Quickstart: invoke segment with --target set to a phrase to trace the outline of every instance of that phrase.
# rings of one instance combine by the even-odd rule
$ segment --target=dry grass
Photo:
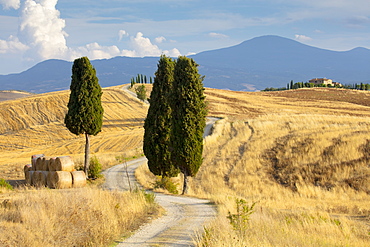
[[[31,155],[40,153],[50,156],[57,156],[70,155],[76,160],[80,160],[83,156],[85,140],[82,136],[76,136],[70,133],[64,124],[64,119],[67,109],[67,104],[69,96],[69,91],[63,91],[34,96],[10,101],[0,102],[0,132],[2,136],[0,139],[0,149],[1,153],[0,162],[0,173],[2,178],[9,180],[18,180],[23,179],[22,169],[25,164],[29,164]],[[114,163],[115,157],[122,155],[127,157],[142,154],[143,123],[148,107],[139,101],[131,98],[120,89],[122,86],[108,88],[103,89],[103,94],[102,101],[104,109],[103,127],[101,133],[91,138],[91,154],[96,156],[101,160],[109,160],[109,163]]]
[[[198,175],[190,181],[190,194],[214,200],[219,206],[220,217],[208,228],[206,237],[199,241],[199,246],[366,246],[370,244],[370,169],[369,165],[370,115],[370,93],[347,90],[327,89],[294,90],[288,92],[252,93],[206,89],[206,95],[209,102],[210,115],[226,118],[217,122],[213,130],[213,134],[205,139],[204,161]],[[233,230],[226,217],[229,211],[235,214],[235,198],[243,198],[250,203],[256,202],[257,208],[251,217],[247,229],[241,234]]]
[[[0,246],[106,246],[114,240],[123,236],[127,235],[150,217],[154,217],[159,208],[147,200],[143,193],[129,193],[109,192],[94,188],[90,188],[67,190],[55,190],[43,189],[39,190],[19,189],[12,191],[5,191],[0,188]],[[48,156],[56,156],[71,155],[77,165],[83,163],[84,141],[83,136],[73,136],[64,125],[64,119],[69,92],[64,91],[33,96],[16,100],[0,102],[0,132],[2,136],[0,140],[0,176],[13,184],[24,181],[23,165],[30,163],[31,154],[43,153]],[[118,163],[116,157],[133,157],[142,154],[143,121],[146,114],[147,106],[128,96],[118,86],[104,89],[102,101],[104,109],[103,127],[102,132],[92,138],[91,154],[98,158],[104,169]]]
[[[0,206],[0,246],[26,246],[30,247],[49,246],[107,246],[115,240],[119,239],[123,236],[127,236],[142,223],[149,220],[148,215],[152,217],[159,213],[156,206],[148,201],[142,192],[111,192],[90,188],[85,188],[81,189],[61,190],[19,190],[13,193],[6,193],[1,194]]]
[[[252,93],[207,89],[205,93],[209,102],[209,115],[226,118],[217,123],[211,136],[205,139],[204,162],[197,176],[190,181],[190,194],[214,200],[219,206],[219,219],[208,227],[207,237],[201,240],[207,246],[370,246],[370,212],[369,173],[370,96],[369,92],[334,89],[304,89],[285,92],[270,92]],[[30,154],[43,153],[49,156],[71,154],[77,159],[82,156],[84,139],[70,134],[63,124],[68,92],[60,92],[0,103],[0,126],[3,137],[0,141],[1,152],[0,163],[1,174],[5,179],[23,177],[23,165],[29,162]],[[116,87],[103,90],[105,112],[103,132],[93,138],[93,154],[113,162],[115,156],[128,152],[130,156],[141,151],[144,118],[148,107],[128,97]],[[257,202],[256,210],[252,215],[246,231],[242,234],[232,229],[226,217],[229,211],[235,213],[235,198],[244,198],[248,203]],[[144,181],[146,171],[143,167],[140,172]]]
[[[201,240],[199,245],[214,246],[366,246],[370,244],[370,184],[369,147],[370,122],[369,113],[370,93],[338,90],[297,90],[281,93],[260,93],[255,95],[248,93],[234,93],[218,92],[221,98],[229,97],[226,104],[211,103],[211,110],[227,107],[229,119],[217,124],[214,133],[223,133],[206,139],[204,163],[195,179],[191,183],[192,193],[212,198],[219,204],[220,218],[209,228],[208,237]],[[246,231],[242,235],[232,230],[226,218],[228,212],[235,212],[235,198],[244,198],[250,203],[257,202],[257,209],[252,215]],[[234,96],[241,101],[233,101]]]
[[[19,98],[27,97],[33,94],[31,94],[31,93],[19,91],[9,90],[1,90],[0,93],[0,101],[13,100]]]

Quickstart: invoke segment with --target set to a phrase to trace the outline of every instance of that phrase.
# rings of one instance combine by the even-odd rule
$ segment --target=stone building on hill
[[[342,84],[337,82],[333,82],[333,80],[325,78],[315,78],[310,80],[309,79],[309,83],[312,83],[316,85],[321,84],[336,86],[342,86]]]

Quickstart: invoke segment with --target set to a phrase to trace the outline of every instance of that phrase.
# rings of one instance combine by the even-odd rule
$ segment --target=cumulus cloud
[[[166,39],[166,38],[162,36],[158,37],[156,37],[155,40],[156,43],[161,43],[167,40]]]
[[[17,9],[20,7],[20,0],[0,0],[0,4],[2,5],[4,9],[8,9],[12,8]]]
[[[216,38],[228,38],[228,36],[224,34],[212,32],[208,34],[209,37]]]
[[[310,41],[313,39],[309,37],[304,35],[300,35],[296,34],[295,37],[296,40],[298,41],[305,42]]]
[[[119,37],[119,41],[121,41],[123,37],[128,36],[130,35],[124,30],[119,30],[118,35]]]
[[[65,27],[65,21],[60,18],[60,13],[55,7],[57,3],[57,0],[26,0],[21,6],[20,24],[19,31],[19,38],[21,42],[32,48],[28,50],[26,55],[28,59],[41,60],[52,58],[65,58],[68,48],[66,44],[66,39],[67,35],[63,30]]]
[[[67,40],[68,34],[63,30],[66,26],[65,20],[60,17],[60,13],[56,8],[57,0],[21,0],[0,0],[0,3],[6,8],[19,8],[19,18],[20,22],[19,26],[18,37],[10,36],[8,40],[0,40],[0,53],[18,53],[23,54],[25,61],[38,62],[47,59],[61,59],[72,60],[78,57],[87,56],[91,59],[99,59],[110,58],[116,56],[142,57],[147,56],[159,56],[163,54],[170,56],[179,56],[180,52],[176,48],[169,50],[162,50],[157,45],[153,44],[149,38],[145,37],[143,33],[139,32],[134,36],[130,36],[129,43],[132,49],[126,49],[120,50],[116,45],[108,46],[103,46],[95,42],[82,46],[73,48],[67,46]],[[119,42],[125,37],[129,37],[129,34],[124,30],[118,30]],[[155,38],[155,42],[160,43],[166,40],[163,36]]]
[[[0,40],[0,54],[9,53],[16,53],[20,52],[25,51],[30,48],[29,47],[20,42],[17,37],[11,36],[7,39],[9,40]]]

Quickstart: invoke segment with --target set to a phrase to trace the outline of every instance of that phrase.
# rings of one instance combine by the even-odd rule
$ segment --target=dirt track
[[[143,226],[132,236],[124,241],[116,245],[120,247],[143,246],[172,246],[176,247],[195,246],[194,241],[195,236],[202,232],[205,224],[216,216],[216,212],[215,207],[211,205],[209,201],[195,198],[180,196],[172,196],[159,193],[155,193],[156,197],[156,202],[163,207],[166,211],[165,215],[155,220],[149,224]],[[145,164],[148,160],[144,157],[127,162],[124,164],[118,165],[106,170],[103,174],[105,175],[106,181],[104,188],[110,190],[129,190],[141,187],[135,179],[135,170],[141,165]],[[210,135],[213,123],[219,119],[213,118],[207,121],[204,136]],[[127,92],[127,86],[122,89]],[[134,94],[128,93],[134,97]]]
[[[118,247],[131,246],[154,246],[158,245],[163,246],[194,246],[193,240],[197,233],[203,231],[203,225],[214,217],[216,213],[214,206],[210,205],[209,201],[200,199],[180,196],[174,196],[156,193],[156,202],[162,206],[166,211],[164,216],[144,226],[132,236],[124,241],[119,243]],[[127,162],[127,174],[125,164],[115,166],[105,171],[106,182],[103,188],[110,190],[128,190],[130,189],[127,177],[128,174],[132,188],[140,187],[135,178],[134,173],[136,168],[147,162],[146,157]]]

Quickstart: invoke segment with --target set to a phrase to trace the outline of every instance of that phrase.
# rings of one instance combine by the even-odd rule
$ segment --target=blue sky
[[[295,40],[309,45],[332,50],[349,50],[359,46],[370,48],[370,4],[367,0],[220,0],[60,0],[0,0],[0,75],[22,71],[41,61],[52,58],[70,60],[86,55],[91,59],[99,59],[117,56],[158,56],[163,53],[172,56],[187,55],[209,50],[235,45],[252,38],[264,35],[277,35]]]

